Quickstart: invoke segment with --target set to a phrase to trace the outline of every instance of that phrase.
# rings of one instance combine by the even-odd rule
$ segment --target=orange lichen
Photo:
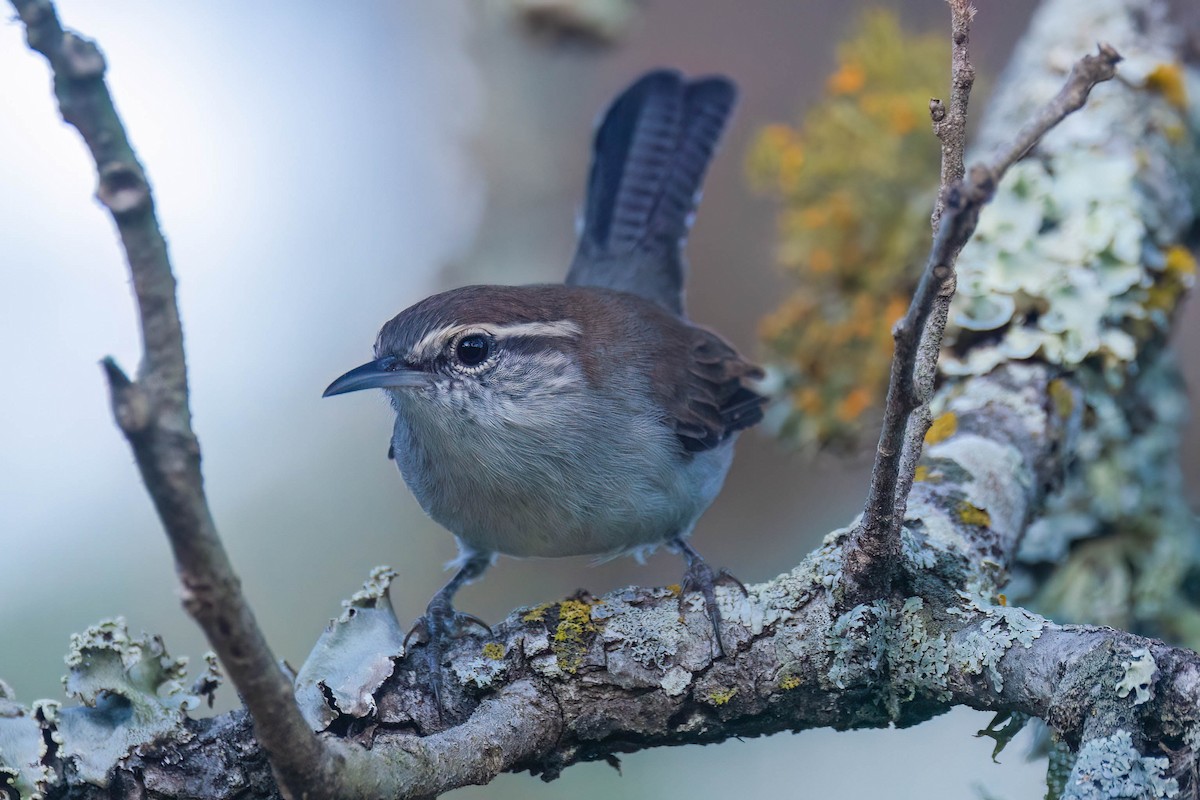
[[[938,171],[939,147],[921,121],[927,117],[929,97],[943,89],[948,47],[943,35],[905,35],[893,13],[877,11],[866,14],[857,33],[838,48],[837,66],[827,82],[827,93],[797,125],[771,124],[761,130],[748,156],[748,169],[753,186],[779,197],[777,261],[798,284],[796,292],[764,319],[759,329],[785,381],[781,395],[791,400],[794,408],[783,424],[783,434],[807,443],[849,445],[882,399],[887,384],[892,346],[891,328],[905,311],[928,240],[924,219],[928,218]]]
[[[862,90],[866,81],[866,73],[861,63],[854,62],[842,63],[840,68],[827,79],[827,89],[830,94],[838,95],[853,94]]]

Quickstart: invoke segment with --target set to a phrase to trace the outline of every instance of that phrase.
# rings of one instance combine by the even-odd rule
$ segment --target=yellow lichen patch
[[[929,480],[931,473],[931,471],[929,467],[925,465],[918,465],[914,472],[914,482],[925,482]]]
[[[1181,245],[1175,245],[1168,248],[1165,252],[1165,271],[1169,276],[1181,280],[1193,279],[1197,271],[1197,262],[1195,257],[1188,248]]]
[[[522,616],[523,622],[545,622],[546,612],[551,608],[552,604],[548,603],[543,603],[531,609]]]
[[[935,419],[926,433],[924,440],[926,445],[933,445],[944,441],[954,435],[957,431],[957,416],[952,412],[945,412]]]
[[[1070,386],[1065,380],[1056,378],[1049,383],[1048,390],[1057,415],[1061,419],[1066,419],[1070,417],[1074,409],[1075,398]]]
[[[1002,607],[1007,607],[1007,595],[1002,593],[997,595],[997,600],[998,604]]]
[[[682,592],[682,586],[679,584],[671,584],[664,587],[673,597],[678,597]]]
[[[956,513],[959,520],[964,524],[982,527],[988,527],[991,523],[990,515],[986,510],[978,507],[966,501],[960,501],[956,508]]]
[[[1157,66],[1147,77],[1144,86],[1150,90],[1162,94],[1165,99],[1178,109],[1185,109],[1187,105],[1187,94],[1182,65],[1178,63],[1165,63]]]
[[[564,600],[559,606],[559,620],[554,633],[552,648],[556,655],[559,668],[564,672],[574,674],[582,664],[590,639],[597,629],[591,619],[591,604],[578,600]]]
[[[779,686],[782,690],[788,691],[796,688],[801,685],[801,679],[795,675],[787,675],[780,681]]]
[[[496,642],[487,642],[482,649],[482,656],[487,659],[499,661],[505,657],[506,651],[503,645]]]
[[[713,705],[718,706],[726,704],[738,693],[738,687],[732,687],[728,689],[714,689],[708,693],[708,699]]]

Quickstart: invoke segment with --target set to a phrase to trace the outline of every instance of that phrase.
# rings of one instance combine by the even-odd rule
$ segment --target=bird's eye
[[[482,334],[472,334],[462,338],[456,345],[455,350],[457,358],[462,365],[469,367],[477,366],[485,361],[490,353],[490,340]]]

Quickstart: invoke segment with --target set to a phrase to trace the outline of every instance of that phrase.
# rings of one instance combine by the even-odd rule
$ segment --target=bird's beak
[[[340,376],[327,387],[322,396],[328,397],[345,393],[374,388],[417,387],[427,385],[427,377],[425,373],[399,364],[395,358],[385,357],[360,366]]]

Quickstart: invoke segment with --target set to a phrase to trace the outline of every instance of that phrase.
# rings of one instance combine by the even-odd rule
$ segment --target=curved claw
[[[747,588],[743,582],[726,569],[722,568],[718,573],[716,577],[716,582],[732,582],[741,592],[744,597],[748,597],[749,593]]]
[[[494,633],[489,624],[478,617],[468,613],[462,612],[455,612],[453,621],[455,625],[459,629],[456,635],[460,636],[465,634],[462,630],[463,623],[469,623],[482,629],[488,636],[492,636]]]

